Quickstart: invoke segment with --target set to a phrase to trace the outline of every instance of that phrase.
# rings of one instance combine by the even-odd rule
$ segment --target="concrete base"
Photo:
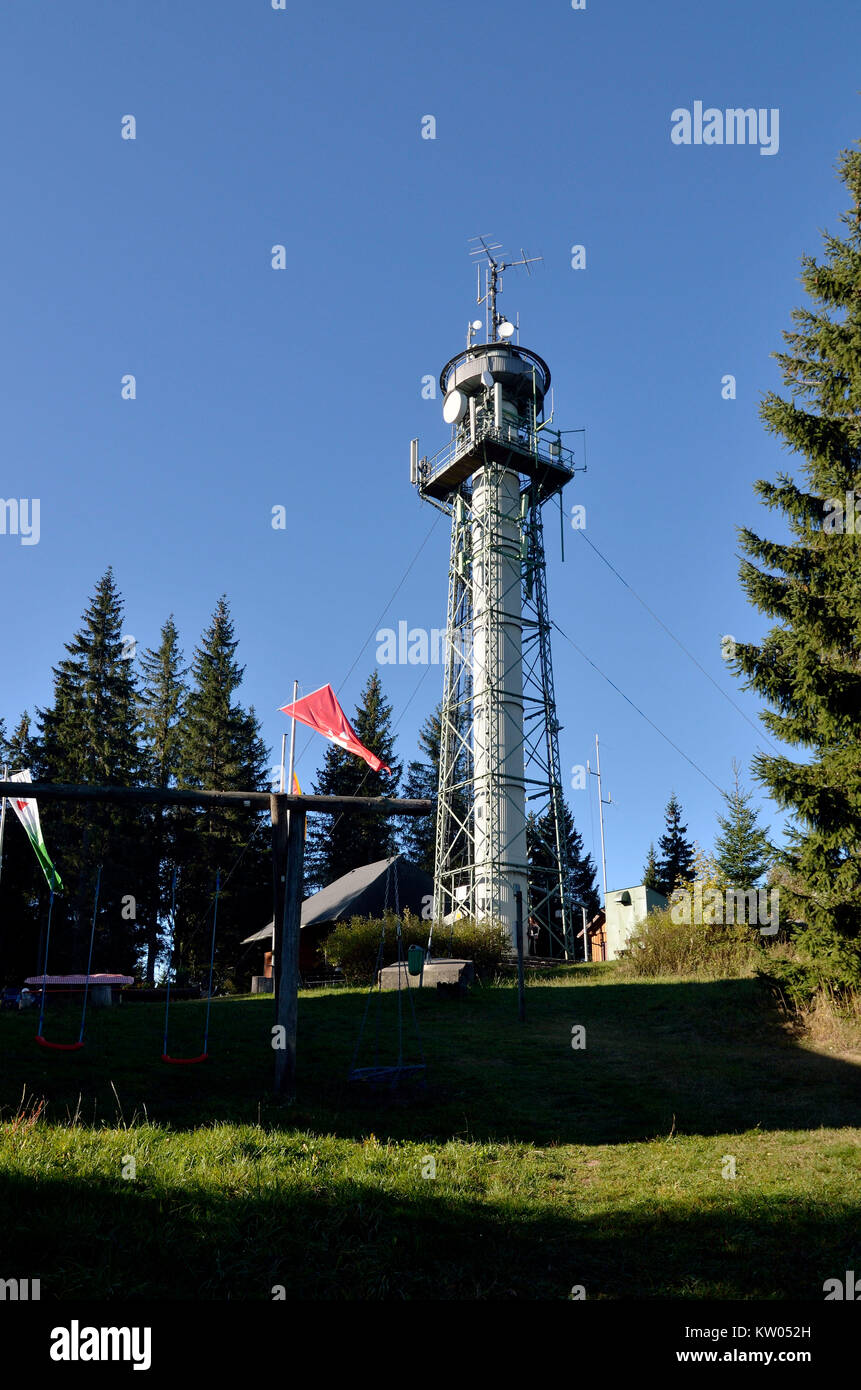
[[[273,993],[274,985],[274,978],[258,975],[251,978],[251,993],[256,994]]]
[[[408,987],[418,988],[421,983],[424,988],[436,988],[439,984],[458,985],[465,989],[474,982],[474,967],[472,961],[460,959],[439,959],[425,963],[423,976],[409,974],[406,963],[399,966],[395,964],[385,967],[379,972],[378,981],[382,990],[395,990]],[[398,977],[400,971],[400,987]]]

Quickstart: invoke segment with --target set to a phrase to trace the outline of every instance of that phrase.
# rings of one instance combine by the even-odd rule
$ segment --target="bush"
[[[827,987],[819,988],[807,1003],[795,1007],[794,1014],[794,1023],[806,1037],[830,1051],[861,1051],[861,993],[854,990],[837,992]]]
[[[849,1005],[859,997],[859,991],[852,980],[845,980],[834,968],[831,960],[815,960],[795,947],[793,942],[782,956],[775,954],[759,973],[764,980],[790,1009],[804,1010],[814,1005],[821,995],[830,998],[838,1008]]]
[[[618,965],[619,973],[636,977],[679,976],[704,976],[710,978],[726,978],[753,974],[762,962],[764,951],[757,933],[745,924],[699,924],[673,921],[670,908],[653,910],[633,933]]]
[[[433,950],[436,957],[448,956],[472,960],[478,977],[487,979],[492,978],[511,954],[511,940],[508,929],[502,925],[480,924],[471,919],[463,919],[452,926],[442,925],[434,926]]]
[[[349,922],[338,925],[325,941],[323,949],[327,961],[340,967],[350,984],[369,984],[373,979],[378,957],[383,919],[354,917]],[[478,976],[491,977],[509,952],[509,937],[504,927],[478,925],[470,920],[463,920],[451,928],[447,926],[434,926],[433,953],[436,957],[449,956],[473,960]],[[405,911],[401,920],[404,958],[411,944],[426,947],[430,924]],[[385,916],[386,933],[382,959],[383,966],[394,963],[397,958],[396,932],[397,918],[393,912]]]

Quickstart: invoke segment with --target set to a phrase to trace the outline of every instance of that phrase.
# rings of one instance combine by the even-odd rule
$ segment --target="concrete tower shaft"
[[[527,903],[527,868],[523,733],[523,711],[520,496],[519,475],[490,465],[476,477],[473,490],[471,601],[472,639],[475,913],[479,919],[492,918],[505,924],[515,942],[516,888],[520,889]]]

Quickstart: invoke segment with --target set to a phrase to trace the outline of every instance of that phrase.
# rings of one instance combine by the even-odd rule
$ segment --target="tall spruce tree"
[[[375,669],[365,684],[352,723],[359,740],[391,768],[391,775],[373,770],[354,755],[334,744],[327,745],[322,769],[314,786],[315,793],[322,795],[392,796],[397,794],[403,767],[394,757],[395,742],[391,724],[392,707],[384,695],[379,675]],[[392,818],[374,810],[346,814],[315,816],[309,826],[306,850],[306,883],[310,892],[316,890],[353,869],[397,853],[397,827]]]
[[[29,714],[26,710],[21,717],[17,726],[8,739],[6,745],[6,757],[10,771],[19,770],[28,766],[32,760],[31,722]]]
[[[573,820],[566,804],[562,802],[568,831],[568,852],[572,902],[576,912],[580,911],[580,921],[577,927],[578,932],[582,924],[582,910],[585,906],[588,921],[592,919],[601,907],[601,897],[597,883],[597,867],[591,855],[585,851],[581,833],[574,828]]]
[[[180,770],[182,749],[182,728],[187,694],[186,671],[176,626],[172,614],[162,627],[158,648],[146,649],[141,658],[141,683],[140,694],[143,776],[148,785],[164,789],[176,786]],[[155,982],[156,962],[163,945],[163,924],[169,902],[170,883],[176,851],[174,832],[177,818],[175,808],[157,805],[150,809],[147,844],[150,854],[146,872],[147,892],[143,895],[145,946],[145,978],[150,985]]]
[[[669,897],[673,889],[690,878],[695,862],[694,843],[687,838],[687,825],[682,823],[680,804],[674,792],[668,801],[665,811],[665,832],[659,839],[660,857],[657,864],[657,875],[660,886],[658,891]]]
[[[727,815],[718,815],[718,823],[721,833],[716,840],[714,857],[721,875],[728,886],[746,890],[758,886],[774,857],[765,831],[760,827],[758,811],[751,805],[753,795],[741,786],[738,763],[733,760],[734,781],[731,790],[723,793],[727,808]]]
[[[439,704],[421,727],[418,737],[420,753],[425,755],[408,763],[401,794],[406,798],[436,798],[439,777],[441,721],[441,708]],[[402,817],[401,846],[405,857],[432,875],[435,867],[436,815],[432,813],[425,817]]]
[[[547,902],[538,910],[539,931],[534,953],[545,956],[559,953],[549,930],[539,925],[542,919],[552,922],[558,935],[560,918],[556,915],[561,905],[555,883],[549,896],[550,876],[557,861],[555,830],[552,812],[549,808],[542,817],[528,816],[526,831],[529,870],[530,908],[548,898]],[[587,920],[591,920],[600,907],[600,896],[596,883],[596,867],[591,856],[585,852],[582,836],[576,827],[568,803],[562,798],[563,832],[567,850],[568,867],[567,896],[573,912],[575,933],[582,929],[582,908],[586,908]]]
[[[771,542],[742,527],[741,585],[752,604],[776,623],[760,644],[735,644],[733,667],[772,706],[760,715],[771,734],[800,753],[798,762],[781,753],[757,755],[752,769],[781,808],[789,812],[781,905],[800,925],[795,937],[822,976],[838,987],[861,984],[861,369],[861,146],[843,152],[837,169],[852,202],[841,218],[845,235],[825,234],[823,258],[802,257],[802,283],[813,305],[792,311],[794,330],[783,333],[787,351],[776,354],[789,397],[767,392],[759,409],[766,428],[801,458],[800,481],[781,471],[774,482],[759,480],[755,488],[765,507],[783,514],[791,539]]]
[[[449,773],[449,789],[446,799],[449,814],[445,832],[447,837],[447,869],[455,869],[470,859],[469,837],[465,829],[471,821],[466,790],[469,755],[465,736],[466,712],[448,713],[447,719],[452,723],[449,755],[454,764]],[[443,729],[442,722],[442,706],[440,702],[426,722],[419,735],[420,746],[428,758],[410,761],[402,795],[409,797],[426,797],[434,799],[438,796]],[[437,814],[435,809],[428,817],[403,818],[402,840],[406,854],[430,873],[434,873],[438,824]]]
[[[657,892],[662,892],[661,882],[656,853],[654,843],[650,843],[646,864],[643,871],[643,883],[645,887]]]
[[[202,812],[185,812],[175,820],[176,859],[179,871],[174,962],[178,977],[206,983],[217,871],[221,870],[222,892],[218,908],[215,979],[217,987],[243,987],[246,977],[240,973],[241,939],[271,914],[271,872],[263,811],[241,807],[211,807]],[[181,786],[224,790],[265,789],[268,781],[268,753],[253,706],[246,711],[235,698],[245,670],[235,659],[238,644],[227,600],[222,596],[195,652],[191,666],[192,684],[186,698],[175,776]]]
[[[47,709],[38,711],[39,732],[31,745],[36,779],[58,782],[133,785],[139,780],[138,721],[133,639],[123,640],[123,603],[110,567],[97,585],[78,632],[66,646],[67,655],[54,670],[54,700]],[[142,821],[139,809],[103,801],[48,802],[41,812],[46,839],[67,891],[55,898],[51,941],[53,968],[84,969],[98,865],[103,867],[92,969],[131,972],[136,967],[138,936],[134,905],[142,878]],[[44,904],[45,889],[39,889]]]

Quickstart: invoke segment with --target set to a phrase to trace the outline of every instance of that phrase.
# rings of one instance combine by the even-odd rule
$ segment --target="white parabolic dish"
[[[446,423],[453,424],[460,422],[466,412],[468,403],[466,395],[456,387],[446,395],[443,406],[443,416]]]

